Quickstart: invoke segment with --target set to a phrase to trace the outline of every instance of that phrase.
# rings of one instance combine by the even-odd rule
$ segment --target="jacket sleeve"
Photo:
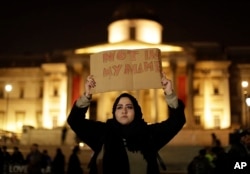
[[[88,107],[85,107],[81,108],[76,105],[76,102],[75,102],[67,119],[67,121],[72,130],[76,133],[77,136],[93,150],[95,151],[102,143],[101,140],[104,135],[105,123],[98,121],[90,120],[85,118]]]
[[[169,116],[167,120],[160,122],[162,123],[157,123],[150,125],[150,131],[152,135],[152,139],[153,145],[156,149],[157,150],[159,150],[171,140],[182,128],[186,121],[185,117],[184,108],[185,108],[184,103],[180,100],[178,98],[178,106],[177,108],[173,108],[168,106],[169,114]]]

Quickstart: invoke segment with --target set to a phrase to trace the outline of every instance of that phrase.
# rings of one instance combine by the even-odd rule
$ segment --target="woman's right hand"
[[[95,87],[96,85],[96,83],[94,79],[93,75],[89,75],[87,78],[85,85],[85,93],[86,97],[90,98],[92,94],[91,89]]]

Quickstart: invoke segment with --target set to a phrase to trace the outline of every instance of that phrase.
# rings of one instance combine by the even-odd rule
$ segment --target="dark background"
[[[41,53],[56,50],[60,50],[84,47],[84,46],[107,42],[107,27],[116,8],[126,1],[123,0],[103,1],[92,0],[88,2],[80,1],[64,1],[42,0],[24,1],[26,0],[19,0],[15,1],[3,1],[0,5],[0,53]],[[246,0],[209,0],[198,1],[174,0],[149,0],[145,2],[153,7],[159,16],[162,24],[164,28],[163,33],[163,43],[190,42],[217,42],[224,46],[250,46],[250,3]]]

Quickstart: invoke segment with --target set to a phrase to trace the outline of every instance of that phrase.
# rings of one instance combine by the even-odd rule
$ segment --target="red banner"
[[[184,75],[179,75],[177,80],[179,81],[177,81],[178,85],[178,96],[184,103],[185,105],[186,103],[186,97],[187,99],[186,90],[186,76]]]
[[[72,104],[74,103],[77,98],[78,100],[78,98],[80,95],[80,77],[79,75],[75,75],[74,77],[73,75],[72,84],[72,100],[71,98]]]

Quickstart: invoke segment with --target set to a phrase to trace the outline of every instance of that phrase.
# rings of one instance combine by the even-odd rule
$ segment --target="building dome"
[[[153,20],[160,23],[160,21],[159,17],[153,7],[148,4],[147,4],[144,2],[134,2],[130,1],[132,2],[127,2],[120,5],[114,12],[112,16],[111,22],[124,19],[148,19]]]

